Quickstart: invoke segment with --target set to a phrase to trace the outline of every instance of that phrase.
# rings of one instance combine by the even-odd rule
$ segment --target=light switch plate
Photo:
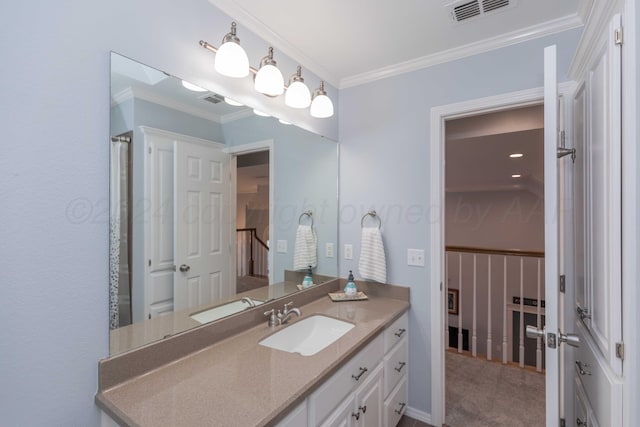
[[[280,253],[287,253],[287,240],[278,240],[277,243],[277,252]]]
[[[408,265],[411,266],[415,266],[424,267],[425,263],[424,254],[424,250],[422,249],[408,249]]]
[[[345,244],[344,247],[344,259],[348,259],[349,260],[353,259],[353,249],[352,244]]]
[[[335,257],[334,256],[334,244],[330,242],[327,242],[325,246],[326,257],[331,258]]]

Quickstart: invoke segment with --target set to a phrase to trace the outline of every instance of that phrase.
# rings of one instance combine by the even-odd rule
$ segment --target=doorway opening
[[[270,150],[264,150],[242,154],[237,154],[236,159],[236,278],[236,292],[238,293],[265,286],[269,284],[269,265],[270,217],[269,207],[270,193]]]
[[[544,346],[541,339],[526,338],[525,325],[531,324],[542,330],[545,321],[544,270],[544,115],[543,104],[509,105],[498,111],[476,111],[471,115],[445,120],[444,139],[445,174],[444,191],[444,269],[446,302],[444,321],[445,332],[446,420],[448,426],[493,425],[515,425],[526,417],[528,425],[544,425],[544,418],[538,415],[545,413]]]

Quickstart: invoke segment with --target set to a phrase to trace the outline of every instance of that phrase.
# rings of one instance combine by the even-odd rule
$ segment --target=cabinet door
[[[383,390],[382,376],[383,370],[381,363],[374,371],[365,384],[356,391],[356,400],[357,406],[356,410],[359,415],[355,422],[355,426],[362,427],[376,427],[381,425],[382,416]]]
[[[344,401],[321,425],[321,427],[350,427],[354,426],[354,422],[357,415],[355,408],[355,395],[353,394],[347,396]]]
[[[282,420],[277,424],[277,427],[307,427],[307,404],[305,400],[294,409]]]

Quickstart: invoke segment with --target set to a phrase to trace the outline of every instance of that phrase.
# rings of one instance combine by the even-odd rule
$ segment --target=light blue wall
[[[223,127],[225,139],[228,145],[240,145],[269,139],[273,140],[274,172],[274,229],[270,241],[271,250],[270,255],[274,257],[274,282],[284,281],[284,269],[292,270],[295,239],[300,214],[308,209],[312,211],[318,239],[318,265],[314,272],[325,275],[337,276],[337,257],[325,257],[325,244],[329,242],[334,243],[334,250],[338,244],[337,216],[338,208],[337,182],[338,170],[338,152],[336,142],[295,127],[280,124],[273,118],[253,116],[244,119],[225,123]],[[277,240],[286,240],[288,244],[288,253],[278,253],[275,249]]]
[[[337,119],[310,119],[307,112],[284,108],[282,100],[253,95],[251,78],[236,82],[212,72],[213,55],[197,45],[201,38],[217,44],[229,28],[231,19],[204,0],[167,1],[159,2],[153,0],[94,2],[75,0],[48,2],[26,0],[21,2],[0,2],[0,49],[2,56],[0,83],[3,141],[0,162],[0,299],[0,424],[8,426],[98,426],[100,416],[93,399],[97,389],[97,361],[108,355],[108,253],[109,65],[109,51],[114,51],[223,94],[249,102],[327,136],[337,139]],[[240,26],[238,32],[253,64],[268,50],[266,43]],[[278,62],[287,73],[295,71],[295,63],[278,53]],[[312,86],[319,79],[305,71],[305,79]],[[335,88],[329,88],[337,103]]]
[[[543,86],[543,47],[554,43],[558,45],[559,81],[567,80],[566,73],[582,30],[572,30],[558,34],[359,86],[342,90],[340,94],[340,208],[341,216],[339,232],[341,244],[354,243],[354,261],[341,259],[339,272],[344,277],[351,268],[356,274],[360,242],[360,217],[370,209],[376,209],[382,220],[389,283],[410,286],[412,308],[410,312],[410,350],[411,374],[409,384],[410,406],[427,414],[431,413],[430,331],[429,248],[429,164],[430,108],[437,106],[504,93]],[[426,263],[424,267],[407,267],[407,248],[425,249]]]

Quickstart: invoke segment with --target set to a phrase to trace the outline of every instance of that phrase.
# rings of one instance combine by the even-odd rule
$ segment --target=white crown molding
[[[263,39],[272,46],[303,66],[321,79],[337,88],[338,79],[334,76],[321,65],[278,34],[267,27],[259,20],[236,2],[229,0],[209,0],[210,3],[231,17],[239,23]]]
[[[339,89],[343,89],[402,74],[478,54],[520,43],[582,26],[583,22],[578,13],[525,28],[506,34],[474,42],[469,44],[386,67],[349,77],[340,80]]]
[[[145,136],[149,136],[159,138],[163,138],[168,140],[173,141],[177,140],[207,146],[209,147],[213,145],[216,148],[223,150],[227,147],[225,144],[210,140],[195,137],[174,132],[147,126],[140,126],[139,129]]]
[[[224,124],[245,118],[247,118],[253,116],[254,114],[251,108],[247,108],[239,111],[227,114],[224,115],[220,117],[220,123]]]
[[[217,123],[222,123],[221,117],[214,113],[185,104],[176,101],[153,93],[145,89],[137,87],[129,87],[111,97],[112,99],[111,105],[112,107],[133,98],[140,99],[159,105],[188,114],[193,116],[198,117]]]
[[[613,1],[594,1],[589,5],[591,6],[585,23],[585,27],[573,59],[569,67],[568,75],[574,80],[579,81],[584,74],[590,61],[594,46],[602,36],[608,29],[609,22],[614,14],[622,11],[624,0],[615,0]]]

